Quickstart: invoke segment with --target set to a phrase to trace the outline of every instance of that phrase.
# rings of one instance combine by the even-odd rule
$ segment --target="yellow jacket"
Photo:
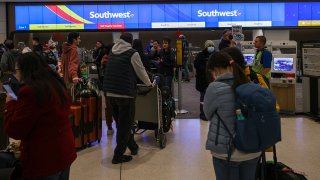
[[[257,73],[256,74],[258,83],[263,87],[266,88],[270,89],[269,88],[269,87],[267,83],[264,79],[262,75]],[[248,80],[253,81],[255,80],[251,79],[251,75],[250,77],[251,71],[249,66],[247,66],[244,71],[245,74],[248,79]],[[279,113],[280,111],[280,106],[277,101],[276,106],[276,108]]]

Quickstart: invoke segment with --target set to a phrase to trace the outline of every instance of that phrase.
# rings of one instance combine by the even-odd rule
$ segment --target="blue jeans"
[[[216,180],[255,180],[256,169],[259,159],[259,157],[256,158],[251,160],[239,162],[234,162],[220,159],[216,158],[213,157],[213,163],[216,176]]]
[[[188,80],[190,79],[189,74],[190,74],[189,71],[188,62],[186,59],[183,63],[183,66],[185,74],[185,79]]]

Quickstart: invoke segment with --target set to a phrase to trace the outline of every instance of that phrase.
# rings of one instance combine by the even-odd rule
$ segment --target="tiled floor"
[[[206,151],[204,146],[207,134],[208,122],[199,121],[199,119],[183,119],[174,121],[174,131],[167,134],[168,143],[166,148],[161,150],[155,140],[153,131],[148,131],[141,135],[136,135],[136,140],[140,147],[139,154],[130,162],[119,165],[112,165],[111,161],[115,144],[115,135],[111,136],[107,136],[105,131],[101,143],[89,148],[83,150],[78,153],[78,159],[72,164],[70,180],[116,180],[120,179],[127,180],[156,180],[160,179],[173,180],[208,180],[215,179],[210,152]],[[278,160],[288,165],[297,171],[306,173],[309,180],[315,180],[320,179],[320,143],[318,133],[320,129],[320,124],[306,118],[294,117],[282,118],[282,142],[277,145]]]

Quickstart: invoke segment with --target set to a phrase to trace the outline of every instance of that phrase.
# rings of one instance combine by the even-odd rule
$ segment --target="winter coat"
[[[207,69],[207,64],[209,57],[211,54],[206,49],[197,54],[197,55],[194,62],[194,66],[196,70],[196,89],[200,92],[205,92],[209,84],[210,78],[210,74]]]
[[[80,74],[80,61],[79,56],[77,50],[77,46],[69,44],[70,43],[64,43],[62,49],[61,61],[62,63],[62,69],[63,77],[66,83],[72,83],[74,78],[79,78]]]
[[[233,83],[233,77],[232,73],[226,73],[219,77],[213,82],[208,86],[204,99],[204,111],[205,115],[210,122],[210,124],[206,144],[206,149],[221,154],[227,154],[229,149],[232,144],[232,139],[221,123],[218,132],[218,118],[216,114],[218,113],[225,123],[232,134],[234,134],[235,130],[235,97],[234,92],[231,87]],[[218,135],[217,141],[216,143],[216,138]]]
[[[69,118],[71,101],[70,96],[63,106],[57,93],[49,93],[44,98],[44,103],[41,107],[37,104],[35,95],[32,88],[26,85],[22,85],[17,96],[19,100],[15,101],[10,101],[6,103],[4,112],[5,120],[5,130],[9,136],[15,139],[21,140],[21,144],[20,148],[21,152],[21,160],[23,172],[23,176],[28,179],[34,179],[54,174],[70,166],[76,158],[76,154],[73,134]]]
[[[162,49],[160,55],[161,61],[159,65],[160,65],[160,67],[159,71],[162,75],[167,76],[172,76],[174,75],[175,59],[175,54],[173,50],[171,49],[168,50]]]

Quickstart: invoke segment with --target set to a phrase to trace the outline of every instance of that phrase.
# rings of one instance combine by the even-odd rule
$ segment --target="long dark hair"
[[[242,68],[237,64],[234,61],[230,55],[229,55],[225,52],[219,51],[221,52],[216,52],[211,55],[208,62],[208,69],[212,71],[215,68],[223,68],[232,67],[233,71],[234,81],[232,87],[234,89],[235,89],[240,85],[248,82],[248,81],[244,73]]]
[[[170,51],[171,49],[171,39],[167,37],[166,37],[162,39],[163,42],[167,42],[168,43],[168,47],[167,50]],[[163,48],[162,47],[162,49],[163,49]]]
[[[244,57],[242,53],[238,48],[234,47],[229,47],[224,49],[221,51],[225,52],[230,55],[235,62],[237,64],[243,69],[247,68],[246,67],[246,63]]]
[[[34,53],[30,52],[31,53],[26,53],[21,55],[17,60],[17,66],[21,74],[21,79],[22,83],[31,87],[33,91],[36,98],[36,101],[39,106],[44,105],[45,97],[49,96],[51,99],[55,97],[51,96],[56,92],[60,98],[61,104],[64,105],[67,99],[66,92],[66,86],[62,78],[48,66],[44,59],[38,55]]]
[[[134,39],[133,42],[132,48],[136,50],[138,50],[136,51],[140,54],[143,54],[143,48],[142,41],[139,39]]]

